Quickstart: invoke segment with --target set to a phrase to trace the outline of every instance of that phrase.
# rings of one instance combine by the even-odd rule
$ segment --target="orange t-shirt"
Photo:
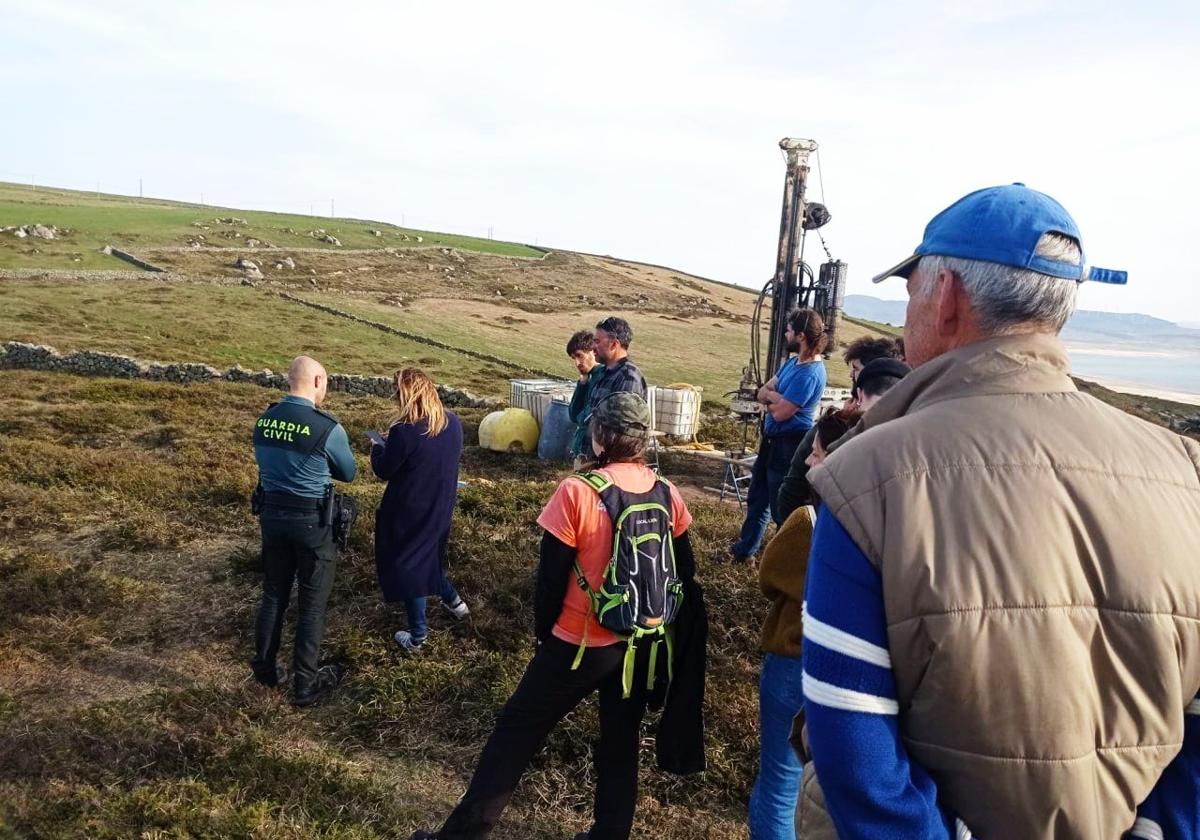
[[[576,549],[579,566],[593,591],[602,585],[604,571],[611,557],[613,536],[612,523],[597,493],[579,478],[569,477],[560,484],[538,518],[538,524],[563,543]],[[572,576],[560,615],[553,629],[554,637],[575,645],[582,643],[585,621],[587,625],[587,647],[598,647],[616,643],[620,638],[600,625],[592,612],[589,600]],[[597,470],[626,492],[640,493],[650,491],[657,477],[653,471],[641,464],[619,463]],[[693,518],[676,489],[670,482],[672,533],[676,538],[686,532]]]

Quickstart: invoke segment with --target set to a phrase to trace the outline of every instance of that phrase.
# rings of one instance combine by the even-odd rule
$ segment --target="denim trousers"
[[[427,597],[420,597],[412,599],[406,599],[404,603],[409,623],[409,630],[415,642],[423,641],[428,635],[428,624],[426,615]],[[460,597],[443,572],[438,587],[438,595],[446,605],[456,604]]]
[[[802,661],[800,657],[788,657],[767,653],[764,658],[760,682],[760,769],[751,794],[749,810],[751,840],[796,840],[796,812],[803,767],[789,740],[795,715],[800,711],[802,703]]]
[[[777,526],[783,524],[776,514],[779,489],[790,468],[792,459],[805,434],[762,438],[758,455],[753,466],[751,480],[746,499],[746,516],[740,532],[740,538],[731,548],[731,553],[739,557],[750,557],[757,553],[770,520],[774,518]]]
[[[300,692],[308,690],[316,680],[320,644],[323,636],[326,607],[335,577],[336,552],[331,525],[322,526],[315,511],[298,511],[267,507],[260,516],[264,576],[262,597],[255,628],[255,656],[251,664],[254,671],[261,676],[274,676],[283,626],[294,582],[298,590],[298,605],[293,658],[294,686]]]

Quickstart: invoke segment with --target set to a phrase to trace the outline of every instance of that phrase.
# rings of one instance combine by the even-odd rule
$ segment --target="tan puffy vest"
[[[983,840],[1118,839],[1135,821],[1135,812],[1181,745],[1185,707],[1200,686],[1200,445],[1081,394],[1068,376],[1066,352],[1054,337],[1028,335],[993,339],[956,350],[918,368],[873,407],[859,432],[808,476],[826,504],[882,575],[890,649],[900,705],[900,727],[910,756],[937,780],[941,801]]]

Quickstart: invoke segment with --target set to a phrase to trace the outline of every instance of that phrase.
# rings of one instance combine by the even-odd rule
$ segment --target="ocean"
[[[1080,348],[1068,346],[1074,375],[1087,379],[1093,379],[1117,390],[1140,390],[1188,395],[1194,398],[1187,401],[1200,402],[1200,355],[1149,351],[1108,349],[1092,347]]]

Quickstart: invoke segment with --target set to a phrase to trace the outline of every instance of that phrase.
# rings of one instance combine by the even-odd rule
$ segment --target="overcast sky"
[[[851,291],[902,299],[902,286],[871,287],[869,276],[912,251],[928,218],[956,198],[978,187],[1021,180],[1060,199],[1080,224],[1089,262],[1131,272],[1126,289],[1086,285],[1081,306],[1200,322],[1200,284],[1193,251],[1200,154],[1200,3],[931,2],[819,4],[765,0],[739,2],[355,3],[0,0],[0,78],[5,79],[0,179],[136,194],[139,176],[148,195],[259,209],[327,213],[334,197],[338,214],[510,239],[663,263],[713,278],[760,286],[773,272],[783,168],[776,142],[785,135],[818,140],[822,178],[813,177],[809,197],[826,200],[834,219],[824,232],[834,254],[850,265]],[[814,239],[807,255],[816,263],[821,253]]]

